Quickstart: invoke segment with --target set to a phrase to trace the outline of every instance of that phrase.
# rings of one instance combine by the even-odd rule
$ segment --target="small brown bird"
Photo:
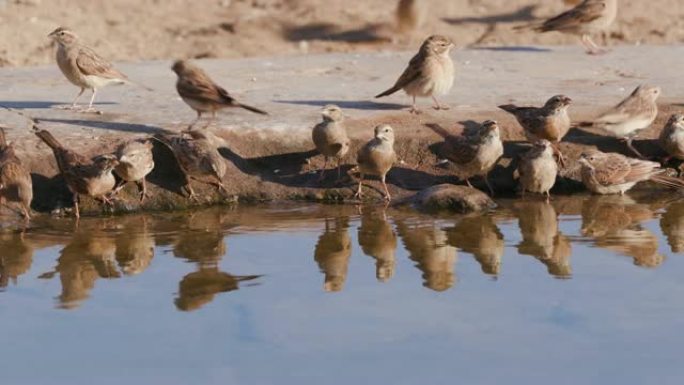
[[[91,160],[83,156],[63,147],[50,132],[43,130],[37,130],[36,135],[52,149],[54,155],[59,169],[68,187],[72,194],[76,217],[80,218],[79,201],[79,194],[87,195],[101,201],[107,205],[111,205],[111,201],[109,195],[115,187],[116,181],[112,172],[118,164],[116,157],[112,155],[105,155],[99,156]]]
[[[568,108],[573,100],[564,95],[557,95],[552,97],[541,108],[533,107],[520,107],[513,105],[501,105],[499,108],[513,115],[521,126],[528,141],[533,143],[540,139],[544,139],[549,141],[553,144],[563,164],[563,159],[559,149],[558,145],[569,131],[571,124],[571,120],[568,113]]]
[[[640,85],[625,99],[615,106],[602,114],[593,122],[585,122],[578,124],[582,127],[594,127],[599,129],[614,137],[619,138],[625,141],[629,149],[641,158],[645,157],[633,147],[632,142],[638,135],[640,131],[649,127],[656,119],[658,112],[658,107],[656,102],[662,90],[658,87]]]
[[[453,86],[455,71],[453,62],[449,54],[454,45],[449,38],[439,35],[433,35],[424,41],[419,51],[410,61],[408,66],[396,82],[394,86],[375,97],[379,98],[390,95],[402,89],[412,98],[412,107],[410,111],[415,114],[420,112],[416,107],[416,97],[431,97],[435,103],[434,108],[438,110],[449,108],[440,104],[436,97],[447,94]]]
[[[684,160],[684,115],[680,114],[673,114],[669,119],[662,131],[659,137],[659,144],[669,155],[668,160],[671,158],[675,158],[680,160]]]
[[[155,165],[153,158],[152,150],[153,144],[148,140],[133,140],[122,144],[117,148],[116,155],[119,163],[114,171],[122,180],[115,190],[118,191],[128,182],[135,182],[139,189],[140,193],[140,203],[144,201],[147,195],[146,181],[146,177],[153,169]]]
[[[7,143],[4,128],[0,126],[0,204],[6,205],[10,202],[18,204],[25,219],[30,219],[30,207],[33,197],[33,191],[32,180],[29,172],[15,153],[14,147]]]
[[[337,162],[338,180],[341,175],[341,159],[346,155],[349,150],[350,142],[343,122],[344,118],[341,110],[338,106],[332,105],[328,105],[323,108],[322,115],[323,121],[315,126],[312,131],[312,139],[318,151],[324,156],[325,160],[324,166],[319,177],[319,181],[323,179],[329,158],[335,158]]]
[[[77,101],[86,89],[92,90],[92,96],[86,112],[96,112],[93,107],[97,89],[109,85],[132,83],[127,76],[116,69],[106,60],[101,57],[90,48],[80,43],[78,36],[73,31],[60,26],[47,36],[54,40],[58,46],[56,57],[57,63],[64,76],[73,84],[80,87],[80,91],[68,109],[77,109]]]
[[[224,159],[218,151],[216,141],[218,140],[211,132],[188,131],[190,138],[185,138],[184,135],[170,136],[159,135],[154,138],[169,147],[175,156],[180,167],[184,174],[185,180],[185,185],[184,187],[187,191],[190,199],[196,199],[197,197],[190,183],[191,179],[216,186],[220,192],[228,193],[222,181],[227,169]]]
[[[626,157],[617,153],[607,153],[594,150],[582,153],[580,160],[582,182],[591,192],[602,195],[611,194],[618,194],[622,195],[640,182],[648,180],[670,187],[679,189],[684,188],[684,181],[677,178],[661,175],[665,170],[660,168],[659,163]]]
[[[216,117],[216,112],[224,108],[233,107],[239,107],[258,114],[267,115],[267,112],[251,106],[243,104],[234,99],[225,89],[219,86],[201,69],[188,61],[178,60],[173,64],[172,69],[178,76],[176,87],[177,91],[183,100],[187,104],[197,112],[197,118],[189,125],[188,130],[191,130],[196,123],[201,119],[202,113],[207,112],[211,112],[212,116],[210,121],[205,125],[205,129]]]
[[[404,33],[416,30],[424,23],[427,9],[426,4],[421,0],[399,0],[396,12],[397,23],[399,31]]]
[[[577,35],[581,35],[582,42],[586,49],[588,54],[598,54],[605,53],[606,49],[602,49],[591,39],[591,35],[606,31],[616,19],[618,4],[618,0],[586,0],[575,7],[571,9],[545,21],[541,24],[528,25],[516,28],[516,29],[532,27],[535,31],[540,32],[558,31],[559,32]]]
[[[482,176],[492,196],[494,191],[488,180],[487,175],[496,165],[503,154],[503,145],[500,136],[500,130],[496,121],[488,120],[482,123],[482,124],[477,132],[471,135],[465,135],[455,136],[440,132],[445,140],[441,155],[458,166],[458,172],[460,177],[464,178],[468,186],[472,187],[469,179],[475,176]]]
[[[362,183],[365,175],[367,174],[379,176],[383,186],[386,200],[390,201],[391,197],[386,184],[386,175],[393,166],[397,159],[394,147],[394,132],[391,126],[386,124],[382,124],[375,127],[374,131],[375,135],[373,139],[368,142],[358,151],[357,160],[360,177],[358,188],[356,195],[358,198],[362,198]]]
[[[550,191],[554,186],[558,172],[558,166],[553,155],[554,151],[551,144],[548,140],[542,139],[534,143],[533,148],[524,154],[518,167],[519,179],[522,195],[527,191],[534,193],[546,194],[547,202],[550,198]]]

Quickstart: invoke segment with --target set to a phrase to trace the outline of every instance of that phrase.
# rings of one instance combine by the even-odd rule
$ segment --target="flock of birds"
[[[579,125],[600,128],[610,135],[624,140],[639,159],[594,150],[583,153],[580,159],[582,180],[590,191],[600,194],[622,194],[641,181],[649,180],[672,187],[684,188],[684,181],[665,175],[659,163],[646,160],[631,144],[639,132],[653,124],[658,112],[657,99],[661,92],[659,87],[639,86],[622,101],[591,122]],[[190,198],[197,198],[190,181],[195,180],[215,185],[221,193],[227,191],[222,181],[227,169],[217,147],[217,138],[206,129],[221,108],[238,107],[259,114],[267,114],[264,110],[239,102],[209,77],[202,69],[187,61],[179,60],[171,68],[177,75],[176,89],[181,97],[198,115],[185,132],[178,135],[160,135],[153,137],[172,150],[185,177],[185,188]],[[115,153],[88,158],[66,148],[48,131],[41,129],[37,121],[19,112],[32,120],[36,135],[52,149],[60,172],[73,196],[75,215],[79,217],[78,196],[87,195],[109,205],[117,192],[129,181],[139,185],[141,202],[148,195],[144,179],[154,168],[151,140],[135,140],[122,144]],[[567,111],[572,101],[566,95],[552,96],[542,107],[499,106],[515,116],[532,147],[522,158],[518,171],[522,192],[549,194],[556,181],[560,166],[565,168],[565,160],[558,145],[573,125]],[[112,84],[133,83],[130,79],[81,42],[73,31],[61,26],[48,35],[57,43],[56,61],[64,76],[81,90],[68,109],[92,112],[97,89]],[[375,97],[385,97],[402,90],[412,98],[411,113],[421,113],[416,104],[417,97],[431,97],[437,110],[449,109],[436,98],[449,92],[454,82],[455,70],[450,54],[453,44],[446,36],[434,35],[426,39],[394,85]],[[482,176],[493,195],[487,176],[504,153],[498,124],[494,121],[484,121],[476,132],[468,132],[458,136],[446,134],[441,156],[458,166],[468,186],[472,177]],[[573,9],[539,24],[524,26],[543,32],[552,31],[579,34],[591,55],[605,52],[591,41],[591,34],[604,30],[614,21],[617,10],[617,0],[585,0]],[[394,149],[395,134],[391,126],[382,124],[374,128],[374,138],[359,149],[357,156],[357,169],[360,175],[356,196],[362,198],[364,176],[373,175],[380,177],[386,201],[392,200],[386,184],[386,175],[398,159]],[[3,136],[0,146],[0,195],[4,203],[17,202],[24,217],[29,218],[32,190],[30,175]],[[329,105],[322,110],[323,121],[312,129],[313,144],[325,158],[321,179],[330,158],[337,161],[339,179],[341,159],[349,152],[350,144],[340,107]],[[673,115],[659,136],[662,147],[672,157],[684,160],[684,115]],[[399,1],[399,19],[415,19],[416,1]],[[76,103],[86,89],[93,91],[90,103],[83,109]],[[204,113],[211,113],[211,118],[202,129],[194,129]]]

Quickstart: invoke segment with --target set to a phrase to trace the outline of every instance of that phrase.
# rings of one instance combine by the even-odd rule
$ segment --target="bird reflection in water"
[[[684,202],[676,202],[667,207],[660,221],[661,228],[670,246],[672,252],[676,253],[680,253],[684,252]]]
[[[514,209],[518,218],[518,222],[522,237],[522,241],[517,247],[520,254],[533,256],[546,266],[549,274],[557,278],[571,278],[572,270],[570,262],[571,250],[571,244],[569,239],[559,231],[558,215],[553,205],[545,201],[526,200],[514,203]]]
[[[358,242],[364,254],[374,259],[376,267],[376,277],[379,282],[388,282],[393,276],[395,271],[396,259],[395,255],[397,246],[397,237],[390,222],[388,221],[385,208],[378,208],[369,206],[362,208],[361,223],[358,229]]]
[[[182,226],[183,230],[179,234],[173,248],[174,256],[184,259],[197,265],[197,271],[185,275],[179,284],[178,296],[175,300],[175,304],[178,309],[184,311],[192,311],[200,308],[213,300],[216,294],[238,290],[240,282],[253,280],[261,277],[257,275],[237,276],[220,271],[219,264],[226,252],[226,246],[224,239],[223,212],[216,210],[209,210],[190,214]]]
[[[396,220],[398,233],[406,249],[410,255],[410,259],[416,263],[416,267],[423,272],[423,286],[435,291],[444,291],[452,287],[456,281],[454,266],[457,261],[457,250],[448,244],[446,233],[440,229],[435,221],[415,221],[403,220]]]
[[[143,216],[140,217],[128,216],[120,219],[117,223],[118,231],[115,239],[116,249],[116,260],[122,272],[126,275],[138,275],[148,268],[154,256],[154,250],[155,242],[153,237],[148,228],[148,222],[150,222],[150,218]]]
[[[458,221],[455,226],[445,230],[447,234],[448,243],[453,246],[467,253],[471,253],[480,265],[483,273],[496,277],[500,273],[501,259],[504,253],[504,238],[501,232],[490,215],[467,216]]]
[[[30,243],[25,241],[23,232],[14,231],[0,232],[0,291],[7,287],[11,280],[16,286],[18,277],[28,272],[32,264],[33,248]]]
[[[658,253],[658,240],[655,234],[645,228],[640,224],[655,218],[655,212],[647,205],[639,204],[627,196],[592,196],[583,203],[582,210],[582,235],[591,239],[594,246],[607,249],[633,258],[635,265],[643,267],[658,267],[664,260],[664,256]]]
[[[326,218],[324,232],[319,238],[314,251],[314,258],[324,276],[324,290],[328,292],[337,292],[343,290],[347,276],[349,260],[351,255],[351,238],[348,231],[349,227],[349,218],[345,216],[334,218]]]

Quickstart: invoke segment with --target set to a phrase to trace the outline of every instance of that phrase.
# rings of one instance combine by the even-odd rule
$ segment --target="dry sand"
[[[513,33],[510,27],[555,14],[567,8],[566,0],[424,0],[430,5],[426,23],[411,36],[395,34],[394,10],[397,2],[392,0],[81,0],[0,0],[0,66],[23,66],[50,63],[52,59],[52,49],[46,35],[59,25],[70,26],[81,35],[84,41],[110,60],[125,60],[215,57],[226,58],[318,52],[337,52],[389,50],[413,50],[424,37],[435,32],[451,36],[459,46],[491,45],[572,44],[577,42],[576,38],[555,33],[540,35],[531,32]],[[607,38],[609,44],[670,44],[684,41],[684,0],[622,0],[619,18]]]

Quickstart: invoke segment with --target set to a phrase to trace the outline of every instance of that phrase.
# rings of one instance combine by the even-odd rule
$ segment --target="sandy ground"
[[[0,0],[0,66],[22,66],[48,63],[52,61],[52,49],[46,35],[59,25],[68,26],[78,32],[86,43],[111,60],[125,60],[216,57],[225,58],[317,52],[337,52],[391,50],[413,50],[425,36],[434,33],[448,34],[459,46],[490,45],[568,44],[576,42],[577,38],[556,33],[541,35],[530,32],[512,32],[511,27],[555,14],[567,8],[569,0],[424,0],[428,7],[426,22],[414,34],[397,34],[394,18],[396,1],[390,0],[161,0]],[[684,41],[684,3],[680,0],[622,0],[619,18],[606,38],[609,44],[670,44]]]

